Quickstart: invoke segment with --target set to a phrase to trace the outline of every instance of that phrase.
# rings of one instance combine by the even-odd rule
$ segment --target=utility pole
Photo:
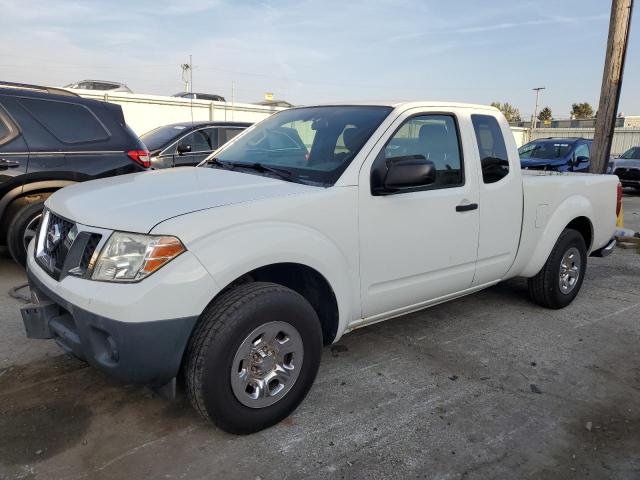
[[[531,122],[531,133],[536,127],[537,118],[538,104],[540,91],[546,89],[546,87],[537,87],[532,89],[532,90],[536,92],[534,111],[533,112]]]
[[[191,58],[189,63],[181,64],[182,74],[182,81],[184,82],[185,86],[184,92],[190,92],[191,76]]]
[[[591,155],[590,172],[595,173],[605,173],[608,164],[615,127],[616,118],[623,78],[624,67],[633,6],[633,0],[612,0],[609,30],[599,105],[596,121],[594,139]]]
[[[193,72],[192,56],[190,53],[189,58],[189,92],[192,93],[193,93],[193,76],[192,78]]]
[[[235,83],[233,80],[231,83],[231,104],[232,108],[231,113],[231,119],[233,122],[234,116],[234,101],[235,87]]]

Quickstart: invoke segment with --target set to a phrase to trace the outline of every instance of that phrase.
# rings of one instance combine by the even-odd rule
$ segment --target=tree
[[[593,109],[587,101],[582,103],[576,103],[572,104],[571,117],[577,119],[588,119],[593,118],[594,114]]]
[[[553,119],[552,110],[548,107],[544,107],[540,112],[538,116],[538,120],[542,121],[540,122],[550,121]]]
[[[502,104],[499,102],[492,102],[490,105],[500,110],[506,118],[508,122],[520,122],[521,120],[520,114],[519,110],[510,104],[511,103],[506,102]]]

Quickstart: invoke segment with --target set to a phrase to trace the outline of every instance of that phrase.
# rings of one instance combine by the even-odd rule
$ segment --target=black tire
[[[320,362],[322,346],[322,334],[320,322],[315,311],[306,299],[297,293],[283,286],[271,283],[256,282],[241,285],[223,294],[204,310],[187,347],[184,365],[184,372],[187,394],[193,406],[203,417],[229,433],[238,434],[252,433],[274,425],[292,413],[306,396],[316,376]],[[262,325],[274,321],[285,321],[294,327],[300,335],[304,349],[302,365],[297,378],[289,390],[276,403],[260,408],[251,408],[241,403],[233,392],[230,379],[234,356],[249,334]]]
[[[24,203],[18,208],[10,219],[7,234],[7,247],[13,259],[22,266],[26,266],[26,257],[27,253],[25,243],[25,235],[28,226],[31,231],[32,224],[37,217],[41,216],[44,205],[45,198],[39,198],[35,201]]]
[[[580,233],[572,229],[565,229],[560,235],[545,264],[537,275],[528,279],[528,286],[530,297],[534,303],[552,309],[561,309],[570,304],[577,295],[583,282],[587,264],[587,251],[584,239]],[[560,272],[562,257],[573,247],[579,252],[581,262],[576,282],[570,292],[564,293],[560,286]]]

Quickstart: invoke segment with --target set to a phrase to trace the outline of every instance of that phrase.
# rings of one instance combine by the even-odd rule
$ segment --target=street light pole
[[[545,87],[538,87],[531,89],[536,92],[535,106],[534,109],[531,121],[531,130],[533,133],[533,131],[536,127],[537,115],[539,96],[541,90],[545,90],[547,88]]]

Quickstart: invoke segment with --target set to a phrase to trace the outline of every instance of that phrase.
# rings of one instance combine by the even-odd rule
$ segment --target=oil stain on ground
[[[91,411],[85,406],[79,405],[72,401],[62,401],[58,400],[28,407],[21,407],[15,404],[5,405],[0,413],[0,458],[3,463],[10,465],[21,465],[31,463],[52,456],[81,441],[91,422]]]

